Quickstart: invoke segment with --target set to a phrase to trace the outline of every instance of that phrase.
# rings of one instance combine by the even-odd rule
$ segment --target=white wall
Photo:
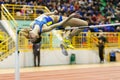
[[[79,64],[86,64],[95,63],[99,63],[98,51],[96,50],[82,50],[84,49],[80,50],[68,50],[69,55],[67,56],[65,56],[62,54],[60,49],[56,50],[51,50],[47,49],[49,50],[43,49],[45,50],[41,50],[41,58],[40,62],[41,66],[56,65],[70,64],[69,63],[70,55],[71,53],[75,53],[76,55],[76,63]],[[32,52],[28,52],[30,53],[20,53],[20,67],[28,67],[33,66],[33,56]],[[1,62],[0,63],[0,68],[14,68],[15,64],[15,53],[14,53],[7,58]],[[105,53],[108,54],[113,48],[111,49],[105,49]]]

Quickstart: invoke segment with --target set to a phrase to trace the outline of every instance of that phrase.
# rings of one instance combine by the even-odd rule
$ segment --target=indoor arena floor
[[[20,80],[120,80],[120,62],[110,62],[112,63],[98,64],[86,64],[72,65],[68,65],[52,66],[48,66],[34,67],[24,68],[20,68]],[[15,72],[14,74],[15,70],[13,69],[0,69],[0,80],[15,80]]]

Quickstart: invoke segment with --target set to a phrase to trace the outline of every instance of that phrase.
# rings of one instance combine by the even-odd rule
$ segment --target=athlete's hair
[[[25,29],[21,29],[20,34],[24,36],[28,39],[29,39],[29,31],[32,29],[28,28],[23,28]]]

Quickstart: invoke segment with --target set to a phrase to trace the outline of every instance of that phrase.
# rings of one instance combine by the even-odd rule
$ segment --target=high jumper
[[[22,29],[21,32],[26,38],[31,39],[29,40],[33,43],[37,43],[40,42],[41,38],[41,34],[47,32],[48,32],[56,28],[60,29],[61,27],[64,28],[67,26],[74,27],[84,26],[88,26],[88,22],[81,19],[79,19],[79,14],[75,13],[73,13],[67,17],[59,15],[55,15],[59,12],[56,10],[54,12],[44,13],[37,17],[31,24],[29,28]],[[71,45],[71,41],[70,41],[73,36],[77,33],[81,31],[80,29],[76,29],[72,31],[67,38],[66,37],[63,41],[64,46],[68,47],[69,48],[75,48]],[[68,44],[65,43],[67,42]]]

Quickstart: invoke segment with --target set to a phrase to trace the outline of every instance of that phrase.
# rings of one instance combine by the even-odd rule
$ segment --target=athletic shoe
[[[66,37],[63,41],[63,44],[65,48],[67,48],[74,49],[73,45],[71,43],[70,39],[66,39]]]
[[[62,48],[62,53],[66,56],[68,56],[68,53],[64,45],[62,44],[60,44],[61,50]]]

